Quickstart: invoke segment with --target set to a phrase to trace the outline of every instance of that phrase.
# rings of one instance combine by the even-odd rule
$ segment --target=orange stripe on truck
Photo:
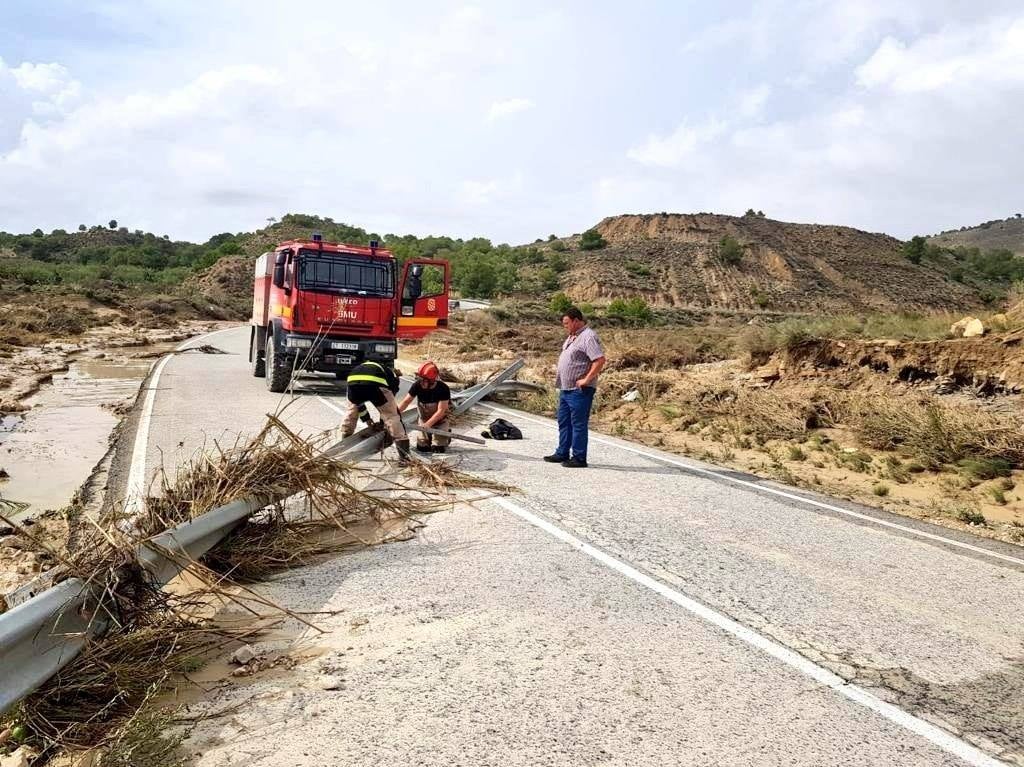
[[[438,322],[438,318],[434,317],[423,318],[413,317],[398,318],[397,324],[399,328],[404,327],[436,327]]]

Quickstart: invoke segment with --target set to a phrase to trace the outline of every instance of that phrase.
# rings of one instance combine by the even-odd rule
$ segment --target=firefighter
[[[352,369],[347,378],[347,392],[348,406],[342,424],[342,438],[347,437],[354,433],[357,420],[362,420],[367,426],[377,426],[368,412],[367,403],[371,403],[377,408],[384,426],[393,440],[398,451],[400,462],[408,462],[410,455],[410,440],[401,419],[394,395],[399,391],[399,372],[377,362],[366,361]]]
[[[440,379],[439,370],[435,362],[429,361],[421,366],[416,374],[416,381],[398,406],[398,411],[403,412],[415,398],[417,402],[420,426],[447,432],[451,432],[447,420],[451,402],[451,391],[447,384]],[[451,440],[448,436],[433,435],[420,432],[417,437],[416,450],[422,452],[444,453]]]

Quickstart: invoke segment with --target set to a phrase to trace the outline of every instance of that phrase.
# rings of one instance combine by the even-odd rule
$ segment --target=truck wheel
[[[287,390],[290,379],[290,370],[285,366],[285,361],[279,358],[274,349],[274,339],[272,334],[268,334],[264,360],[266,384],[269,391],[275,393],[281,393]]]
[[[258,378],[266,377],[266,368],[263,350],[259,348],[257,331],[254,328],[250,343],[250,359],[252,375]]]

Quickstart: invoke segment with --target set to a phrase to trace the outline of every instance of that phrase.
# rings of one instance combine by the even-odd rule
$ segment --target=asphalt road
[[[1024,763],[1024,551],[898,518],[795,491],[604,436],[592,441],[589,469],[573,471],[538,460],[554,446],[556,431],[548,419],[505,413],[524,430],[524,441],[454,447],[463,469],[514,484],[519,494],[431,516],[417,539],[350,554],[285,576],[261,588],[270,598],[297,610],[342,610],[320,622],[328,634],[304,633],[285,644],[314,652],[317,659],[292,671],[219,687],[204,705],[214,710],[257,694],[259,702],[199,726],[187,743],[200,765],[423,765],[931,765]],[[256,430],[284,401],[248,374],[245,328],[198,340],[224,349],[228,355],[178,354],[156,369],[161,373],[136,420],[146,482],[159,464],[174,465],[215,441],[224,445]],[[307,435],[336,426],[344,394],[332,379],[308,378],[284,413],[286,422]]]

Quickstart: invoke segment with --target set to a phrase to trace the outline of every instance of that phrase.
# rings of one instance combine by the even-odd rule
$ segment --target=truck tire
[[[265,377],[266,373],[266,368],[264,354],[259,343],[259,334],[257,330],[253,328],[250,341],[250,365],[253,376],[259,378]]]
[[[274,351],[275,342],[272,334],[268,333],[264,359],[266,384],[269,391],[273,393],[280,393],[285,392],[289,384],[291,371],[280,357]]]

